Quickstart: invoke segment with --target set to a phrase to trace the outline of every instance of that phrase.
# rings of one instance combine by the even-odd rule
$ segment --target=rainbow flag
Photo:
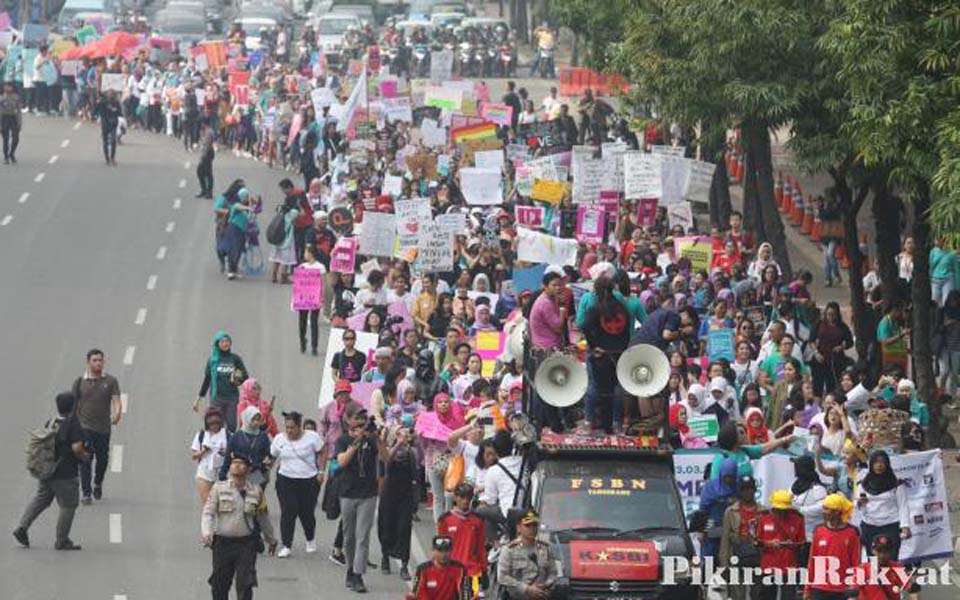
[[[481,124],[471,125],[451,130],[451,138],[454,143],[460,143],[470,140],[476,140],[490,138],[496,138],[497,134],[497,126],[493,123],[486,122]]]

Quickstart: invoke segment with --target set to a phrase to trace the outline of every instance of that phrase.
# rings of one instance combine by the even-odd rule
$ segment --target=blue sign
[[[719,359],[725,359],[732,362],[735,358],[735,333],[733,328],[724,328],[722,329],[713,329],[708,332],[707,346],[709,361],[713,362]]]
[[[542,286],[542,279],[547,267],[547,264],[539,264],[532,267],[521,269],[514,268],[513,277],[516,294],[521,294],[524,290],[538,291]]]

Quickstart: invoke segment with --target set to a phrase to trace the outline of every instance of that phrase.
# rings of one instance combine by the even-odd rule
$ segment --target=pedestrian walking
[[[22,127],[22,110],[24,106],[23,100],[17,92],[14,82],[8,81],[3,84],[3,93],[0,97],[0,133],[2,133],[3,142],[4,164],[16,163],[16,151],[19,144],[19,138]]]
[[[15,539],[24,547],[30,547],[28,531],[33,522],[56,499],[59,509],[59,514],[57,523],[55,549],[60,550],[80,550],[81,546],[73,542],[69,537],[79,498],[78,465],[87,459],[84,443],[83,432],[78,418],[75,413],[76,398],[72,392],[63,392],[56,396],[57,417],[46,425],[47,429],[55,431],[52,464],[45,465],[45,470],[52,468],[52,473],[40,480],[35,495],[28,504],[21,518],[19,526],[13,532]]]
[[[239,417],[239,429],[228,437],[225,456],[240,454],[246,456],[251,463],[247,473],[247,481],[266,489],[272,464],[270,453],[271,442],[267,432],[265,422],[261,413],[256,406],[248,406]],[[226,480],[229,473],[229,463],[225,460],[221,465],[218,477],[220,481]]]
[[[107,90],[104,97],[97,103],[94,113],[94,117],[100,120],[103,153],[107,165],[116,165],[117,131],[122,113],[122,108],[113,90]]]
[[[470,591],[475,595],[485,587],[480,579],[486,579],[487,555],[485,544],[485,524],[483,518],[472,511],[475,489],[469,482],[463,482],[454,489],[454,507],[442,516],[437,524],[439,535],[450,535],[452,542],[452,557],[463,564],[470,582]]]
[[[235,579],[238,600],[253,600],[253,590],[258,584],[256,570],[257,554],[264,550],[264,542],[268,545],[270,556],[275,553],[277,545],[272,525],[268,517],[266,498],[260,487],[248,481],[246,477],[250,464],[249,458],[241,454],[233,454],[230,459],[228,480],[215,483],[203,508],[201,522],[201,538],[204,545],[212,548],[212,572],[209,578],[213,600],[228,600],[229,590]]]
[[[338,439],[335,449],[340,470],[338,483],[344,539],[344,550],[348,569],[345,582],[347,588],[359,593],[368,591],[362,578],[367,568],[370,532],[374,522],[378,492],[378,460],[389,461],[389,456],[385,444],[376,427],[375,422],[369,419],[367,412],[360,404],[350,403],[345,410],[347,432]]]
[[[272,245],[272,249],[268,260],[273,263],[272,280],[274,284],[281,283],[286,284],[290,282],[290,276],[293,266],[297,265],[296,251],[294,241],[294,230],[293,223],[299,213],[295,197],[287,196],[282,204],[277,210],[283,214],[284,235],[281,243]]]
[[[84,504],[90,504],[93,499],[101,500],[103,491],[103,483],[109,460],[111,427],[119,424],[122,413],[119,382],[115,377],[104,372],[105,360],[104,353],[97,348],[89,350],[86,356],[87,364],[84,374],[73,383],[72,392],[76,399],[76,412],[80,422],[88,449],[93,453],[91,460],[83,462],[80,466],[80,480]]]
[[[402,580],[409,581],[411,577],[409,571],[410,547],[414,515],[417,509],[420,492],[419,463],[416,451],[412,444],[414,435],[410,428],[402,427],[397,430],[394,443],[389,452],[389,458],[385,466],[385,476],[380,497],[380,507],[378,513],[378,536],[382,552],[381,567],[382,574],[391,574],[390,559],[395,558],[401,562],[400,575]]]
[[[196,171],[200,187],[200,192],[195,196],[199,198],[213,199],[213,193],[214,182],[213,171],[213,162],[215,155],[215,133],[208,120],[203,120],[201,125],[200,146],[200,159]]]
[[[408,600],[465,600],[474,597],[470,592],[464,566],[452,558],[453,541],[449,535],[436,535],[433,540],[433,554],[432,559],[419,565],[417,569],[412,592],[407,595]]]
[[[281,547],[278,553],[279,559],[291,556],[296,520],[300,521],[306,540],[306,553],[316,553],[315,531],[316,525],[315,511],[320,490],[321,470],[321,459],[324,447],[323,439],[314,431],[303,430],[303,418],[300,412],[283,412],[285,420],[284,431],[273,439],[270,454],[278,463],[276,490],[280,506]]]
[[[232,432],[236,430],[237,426],[236,412],[239,401],[239,386],[247,379],[247,370],[240,356],[232,352],[232,339],[225,331],[221,330],[214,336],[211,353],[204,368],[204,376],[198,396],[193,405],[194,412],[198,411],[201,402],[209,390],[210,394],[210,406],[218,408],[225,418],[228,430]]]
[[[191,445],[191,458],[198,463],[195,477],[197,490],[201,505],[205,504],[211,488],[218,479],[218,474],[224,460],[227,443],[227,433],[223,425],[223,416],[218,408],[209,408],[204,416],[203,429],[196,434]]]

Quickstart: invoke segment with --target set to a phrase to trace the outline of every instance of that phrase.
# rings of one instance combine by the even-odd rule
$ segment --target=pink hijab
[[[236,414],[240,415],[249,406],[257,407],[267,427],[267,432],[271,438],[275,436],[279,433],[279,428],[271,410],[270,402],[262,399],[259,394],[254,389],[257,384],[256,378],[247,378],[241,385],[239,389],[239,401]]]

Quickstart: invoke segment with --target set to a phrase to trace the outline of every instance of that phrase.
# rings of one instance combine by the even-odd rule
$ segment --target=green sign
[[[715,415],[704,415],[706,416],[692,417],[688,418],[687,424],[690,429],[690,436],[699,437],[708,442],[716,442],[719,429],[719,424]]]

